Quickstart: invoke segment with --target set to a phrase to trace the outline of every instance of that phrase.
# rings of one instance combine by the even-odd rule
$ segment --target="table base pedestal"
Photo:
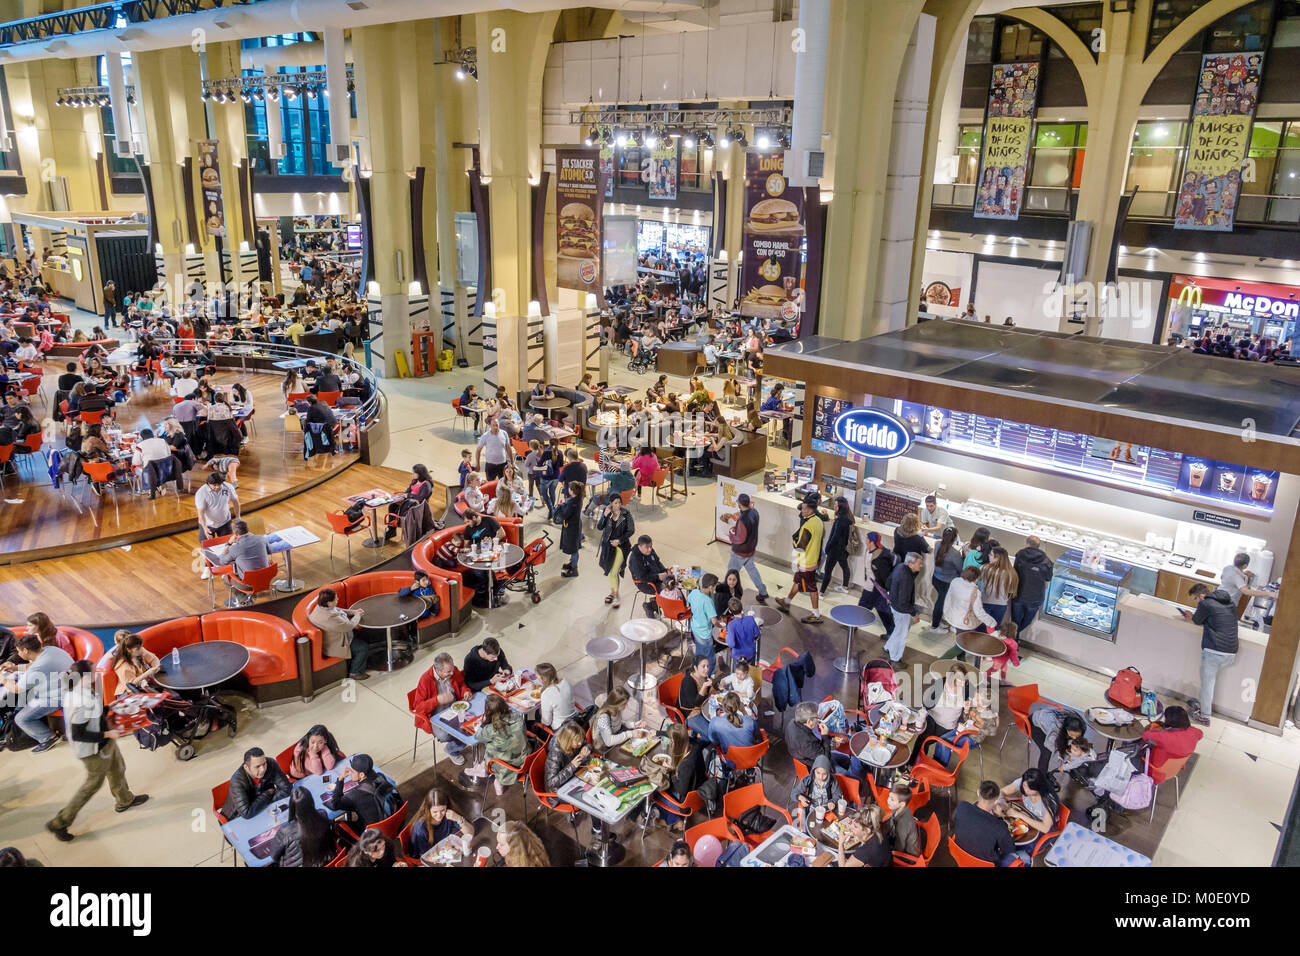
[[[592,831],[593,841],[591,847],[587,849],[584,855],[588,865],[594,867],[608,867],[617,865],[626,855],[626,850],[607,830],[603,822],[593,821]]]
[[[363,541],[363,546],[369,548],[379,548],[383,547],[385,543],[383,539],[369,538]]]
[[[301,579],[293,579],[289,580],[283,579],[272,582],[272,587],[277,591],[285,593],[291,593],[303,589],[304,583]]]
[[[833,665],[835,669],[847,674],[858,672],[858,658],[853,655],[853,639],[856,628],[848,628],[848,635],[845,656],[833,659]]]
[[[659,677],[646,674],[645,644],[641,644],[641,665],[639,673],[628,678],[627,684],[632,690],[643,691],[652,689],[658,685]]]

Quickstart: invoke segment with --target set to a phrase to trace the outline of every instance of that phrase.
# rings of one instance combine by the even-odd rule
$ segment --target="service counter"
[[[656,366],[658,372],[676,375],[689,378],[695,374],[698,367],[697,357],[701,354],[701,349],[693,343],[681,342],[666,342],[659,346],[657,353]]]

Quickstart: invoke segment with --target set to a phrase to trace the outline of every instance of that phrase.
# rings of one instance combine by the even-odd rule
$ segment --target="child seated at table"
[[[671,574],[664,578],[659,594],[663,599],[680,601],[683,600],[683,593],[676,578]]]
[[[730,672],[721,678],[720,687],[724,692],[734,692],[746,703],[751,702],[754,698],[756,691],[754,680],[750,673],[749,664],[743,660],[736,660]]]
[[[442,543],[434,554],[433,561],[436,566],[448,570],[460,570],[460,566],[456,556],[465,546],[465,540],[462,532],[456,531],[447,540]]]
[[[810,772],[795,782],[791,792],[791,806],[797,818],[797,825],[802,829],[806,829],[808,818],[816,813],[817,808],[834,809],[843,795],[833,772],[830,759],[823,754],[817,757]]]
[[[428,573],[418,568],[414,573],[412,585],[399,589],[398,597],[414,596],[425,600],[427,607],[417,620],[424,620],[440,612],[440,600],[436,591],[433,587]]]

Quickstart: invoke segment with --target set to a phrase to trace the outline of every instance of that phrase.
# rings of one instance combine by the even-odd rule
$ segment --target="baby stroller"
[[[633,356],[628,364],[629,371],[641,374],[654,370],[655,365],[655,355],[653,351],[643,348],[639,343],[633,342]]]
[[[534,604],[539,603],[542,597],[537,586],[537,570],[545,561],[548,549],[552,542],[548,532],[543,531],[542,535],[523,547],[524,559],[513,573],[503,573],[504,586],[508,589],[530,594]]]
[[[1121,815],[1127,810],[1140,810],[1152,804],[1154,791],[1149,764],[1150,744],[1143,743],[1132,752],[1116,749],[1110,751],[1099,771],[1090,780],[1078,770],[1071,771],[1071,777],[1078,783],[1091,789],[1099,800],[1088,811],[1090,820]]]
[[[148,726],[135,731],[135,735],[142,748],[152,751],[170,742],[176,746],[176,759],[187,762],[196,755],[194,743],[224,726],[231,738],[236,737],[238,717],[236,710],[213,696],[204,695],[194,700],[168,692],[167,696],[149,710],[150,722]],[[151,693],[128,683],[129,690],[138,693]]]

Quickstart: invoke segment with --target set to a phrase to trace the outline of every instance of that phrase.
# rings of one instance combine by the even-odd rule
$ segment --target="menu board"
[[[901,401],[895,401],[895,413],[911,427],[916,441],[947,447],[965,452],[1109,482],[1120,486],[1180,495],[1204,501],[1234,505],[1266,512],[1272,512],[1279,472],[1185,455],[1176,452],[1038,426]],[[833,417],[825,425],[833,430]],[[814,423],[814,435],[821,422]]]
[[[817,396],[815,400],[811,445],[814,450],[843,457],[847,457],[847,449],[834,437],[834,423],[839,416],[853,407],[848,400],[836,399],[825,396]]]

